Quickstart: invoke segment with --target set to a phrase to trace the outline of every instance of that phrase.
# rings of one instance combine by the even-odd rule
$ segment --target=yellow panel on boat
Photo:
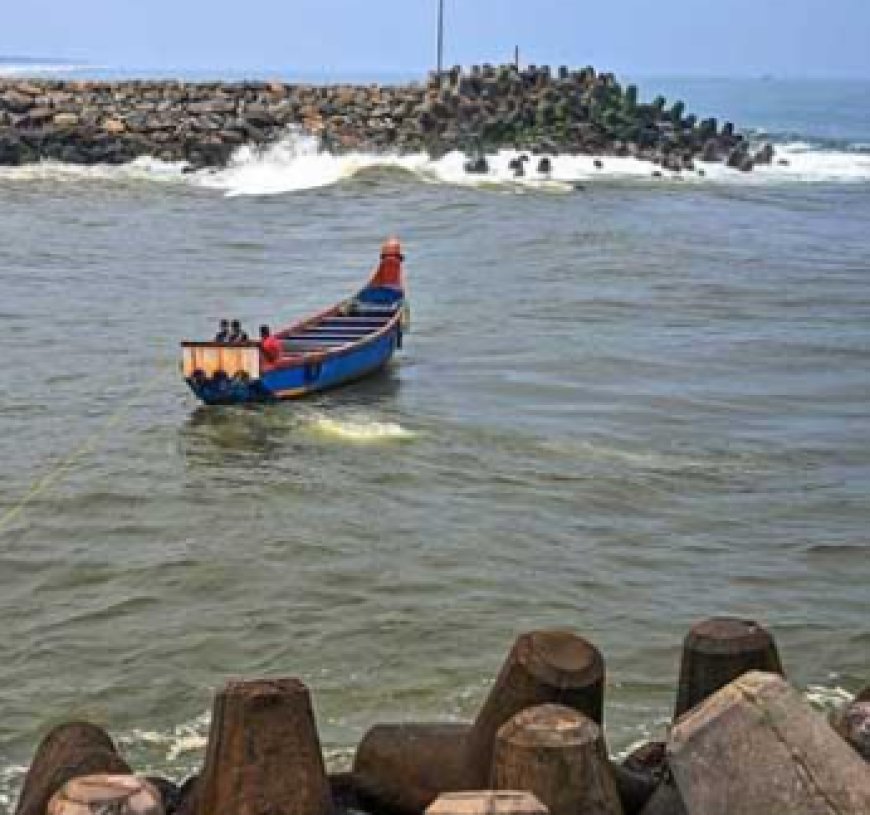
[[[257,344],[234,346],[217,343],[206,343],[184,342],[183,347],[182,370],[185,377],[190,378],[196,370],[201,370],[207,377],[211,377],[218,371],[222,371],[230,377],[243,372],[251,379],[260,379],[260,353]]]

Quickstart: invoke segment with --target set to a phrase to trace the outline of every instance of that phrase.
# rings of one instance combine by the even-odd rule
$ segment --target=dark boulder
[[[30,109],[35,104],[32,96],[13,90],[8,90],[0,96],[0,107],[4,108],[14,113],[23,113]]]
[[[489,172],[489,166],[485,156],[479,156],[475,158],[467,160],[464,165],[465,172],[471,174],[485,174]]]
[[[525,174],[523,161],[518,157],[514,157],[516,158],[511,159],[508,165],[508,168],[513,171],[515,177],[520,177]]]
[[[756,164],[770,165],[772,163],[774,156],[774,148],[770,143],[766,143],[756,154],[754,160]]]
[[[672,153],[667,153],[663,156],[662,165],[663,168],[672,172],[678,173],[682,171],[683,167],[682,159],[679,155]]]
[[[7,132],[5,133],[0,133],[0,165],[17,165],[23,162],[25,152],[24,146],[19,136],[13,132]]]
[[[714,162],[720,160],[719,145],[715,138],[708,138],[705,142],[701,152],[700,160],[707,162]]]
[[[159,793],[163,809],[164,815],[173,815],[177,811],[180,800],[180,788],[173,782],[160,776],[147,776],[146,779]]]
[[[738,147],[731,150],[728,155],[726,161],[726,166],[735,169],[740,169],[745,159],[748,157],[744,149]]]

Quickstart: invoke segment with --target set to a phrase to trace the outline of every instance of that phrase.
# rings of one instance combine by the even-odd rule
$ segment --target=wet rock
[[[524,162],[518,157],[514,157],[516,158],[511,159],[509,163],[508,168],[513,171],[514,177],[522,177],[525,175]]]
[[[768,165],[772,163],[775,154],[773,146],[769,143],[767,143],[757,152],[754,158],[755,165],[761,164]]]
[[[730,168],[739,169],[744,160],[748,157],[744,149],[742,148],[734,148],[729,152],[725,164]]]
[[[489,171],[489,166],[485,157],[479,155],[479,157],[465,161],[464,168],[465,172],[471,174],[487,174]]]
[[[683,168],[682,158],[680,156],[669,153],[663,156],[662,163],[662,167],[666,170],[677,173],[681,172]]]

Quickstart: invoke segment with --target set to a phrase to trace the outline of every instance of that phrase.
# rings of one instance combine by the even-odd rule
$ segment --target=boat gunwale
[[[275,371],[286,370],[313,362],[320,362],[330,358],[339,357],[357,350],[367,344],[380,339],[391,331],[401,319],[401,307],[399,307],[385,324],[377,330],[364,335],[353,341],[327,350],[284,354],[277,361],[262,372],[261,377]],[[282,339],[305,326],[315,325],[338,311],[347,301],[345,301],[313,317],[299,322],[274,335]],[[404,299],[404,291],[401,298]],[[281,361],[286,358],[286,362]]]

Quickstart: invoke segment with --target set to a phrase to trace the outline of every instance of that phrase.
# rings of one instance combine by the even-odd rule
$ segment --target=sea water
[[[688,109],[737,121],[789,162],[745,174],[702,163],[705,175],[651,177],[652,167],[629,159],[556,156],[551,174],[512,179],[509,151],[492,157],[488,176],[467,176],[460,157],[326,155],[297,132],[265,150],[240,149],[227,169],[193,173],[148,159],[117,168],[41,164],[0,170],[0,518],[0,811],[10,811],[26,765],[45,730],[66,718],[88,718],[107,727],[136,766],[181,779],[201,762],[212,693],[229,677],[291,674],[309,684],[330,765],[343,767],[364,730],[379,721],[473,717],[517,633],[537,627],[569,625],[598,644],[608,664],[606,715],[609,741],[616,752],[661,731],[672,712],[681,640],[691,623],[710,614],[746,615],[772,627],[791,679],[819,706],[835,706],[868,681],[870,661],[870,503],[870,83],[660,80],[642,87],[685,99]],[[393,232],[403,238],[413,315],[413,329],[391,369],[359,385],[303,402],[248,408],[198,407],[177,372],[179,340],[210,337],[221,316],[277,326],[350,294],[370,272],[381,240]]]

